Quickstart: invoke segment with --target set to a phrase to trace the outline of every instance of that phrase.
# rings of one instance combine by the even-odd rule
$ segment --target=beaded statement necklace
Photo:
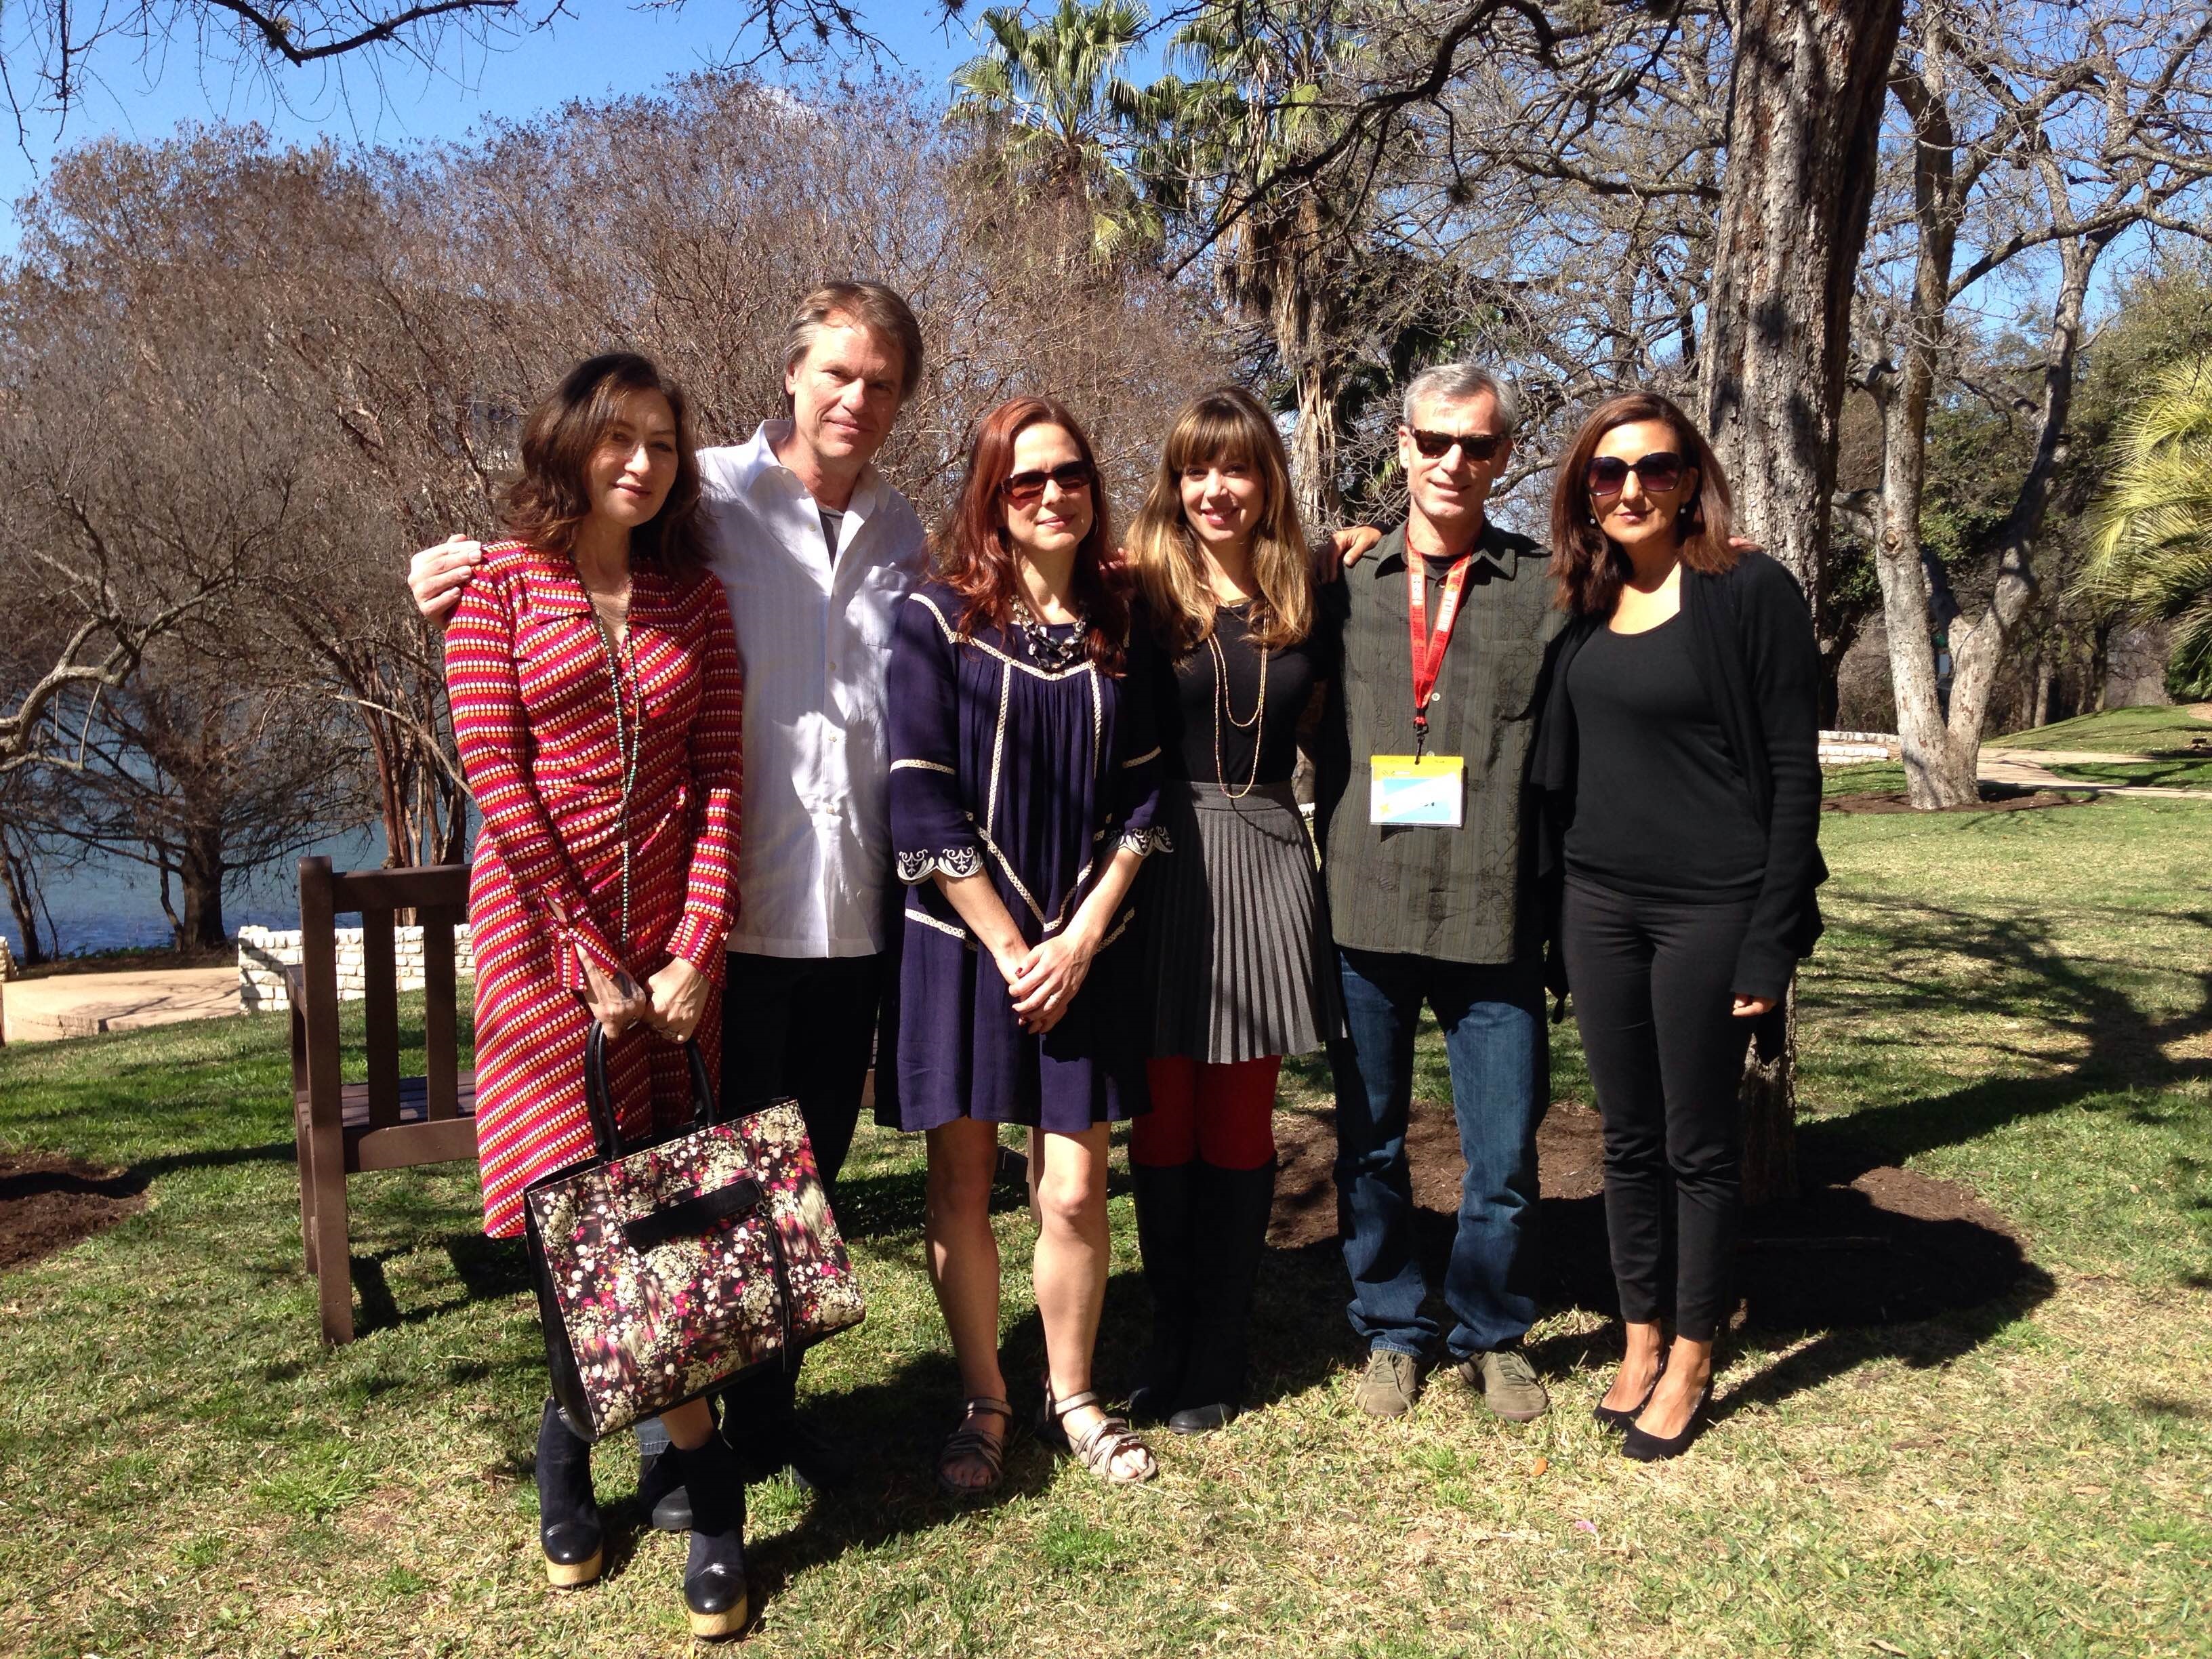
[[[1217,777],[1227,799],[1240,799],[1249,794],[1255,786],[1260,761],[1260,734],[1255,732],[1251,769],[1242,787],[1231,787],[1224,766],[1224,736],[1222,721],[1225,716],[1230,725],[1243,731],[1256,726],[1264,710],[1269,653],[1266,645],[1258,647],[1260,659],[1258,695],[1251,715],[1240,720],[1233,713],[1225,653],[1218,640],[1218,626],[1206,636],[1214,676],[1213,720]]]
[[[1030,607],[1025,594],[1016,592],[1012,618],[1025,642],[1031,660],[1044,672],[1058,673],[1073,666],[1087,655],[1087,614],[1080,607],[1075,611],[1073,626],[1066,637],[1055,637]]]
[[[592,617],[609,675],[613,700],[616,748],[622,778],[617,818],[621,850],[618,946],[629,949],[632,888],[632,854],[629,813],[639,769],[641,749],[642,692],[634,653],[634,630],[625,629],[618,643],[605,617],[594,604]],[[630,703],[624,708],[625,671],[628,680]]]

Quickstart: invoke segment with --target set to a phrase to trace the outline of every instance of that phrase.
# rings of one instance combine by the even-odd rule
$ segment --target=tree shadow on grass
[[[2079,1056],[2054,1074],[1990,1078],[1936,1096],[1904,1100],[1800,1124],[1801,1156],[1829,1170],[1902,1163],[1917,1154],[1982,1138],[2014,1122],[2063,1109],[2096,1094],[2129,1088],[2171,1089],[2212,1078],[2212,1057],[2168,1058],[2169,1048],[2212,1034],[2212,962],[2194,970],[2196,1006],[2171,1018],[2152,1018],[2088,958],[2059,949],[2051,924],[2037,916],[1988,916],[1915,904],[1875,926],[1885,949],[1862,958],[1868,965],[1828,973],[1821,986],[1821,1002],[1878,1015],[1937,1015],[2014,1021],[2030,1010],[2041,1025],[2072,1040]],[[1948,973],[1933,983],[1915,965],[1929,955],[1964,958],[1978,966],[1972,974]],[[2212,912],[2192,911],[2170,918],[2203,929],[2212,956]],[[1893,1041],[1923,1048],[1928,1038],[1916,1031]]]

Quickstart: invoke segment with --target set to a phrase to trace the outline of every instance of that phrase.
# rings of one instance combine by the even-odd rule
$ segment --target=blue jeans
[[[1346,1262],[1352,1281],[1350,1323],[1369,1346],[1422,1356],[1439,1330],[1421,1308],[1427,1289],[1419,1257],[1406,1145],[1416,1030],[1423,1002],[1433,1008],[1444,1036],[1460,1144],[1467,1165],[1443,1292],[1455,1322],[1446,1345],[1456,1358],[1513,1344],[1534,1319],[1533,1229],[1538,1191],[1535,1131],[1548,1091],[1548,1054],[1540,965],[1471,966],[1413,956],[1338,950],[1350,1041],[1331,1045],[1337,1101],[1337,1180]]]

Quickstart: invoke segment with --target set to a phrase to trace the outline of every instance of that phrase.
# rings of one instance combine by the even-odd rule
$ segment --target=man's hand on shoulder
[[[459,605],[462,592],[483,560],[482,543],[456,533],[441,544],[418,551],[411,559],[405,580],[419,612],[426,620],[443,623]]]
[[[1333,533],[1334,550],[1343,568],[1348,568],[1360,561],[1382,538],[1383,532],[1374,526],[1362,525],[1339,530]],[[1327,568],[1328,561],[1323,562],[1328,579],[1334,579],[1337,571]]]

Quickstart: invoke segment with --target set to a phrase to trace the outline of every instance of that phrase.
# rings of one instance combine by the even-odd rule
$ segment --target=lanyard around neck
[[[1463,589],[1472,563],[1471,552],[1456,561],[1447,574],[1433,635],[1428,629],[1425,591],[1425,562],[1422,555],[1409,545],[1405,550],[1408,579],[1408,598],[1416,752],[1425,745],[1428,727],[1427,712],[1458,616]]]

